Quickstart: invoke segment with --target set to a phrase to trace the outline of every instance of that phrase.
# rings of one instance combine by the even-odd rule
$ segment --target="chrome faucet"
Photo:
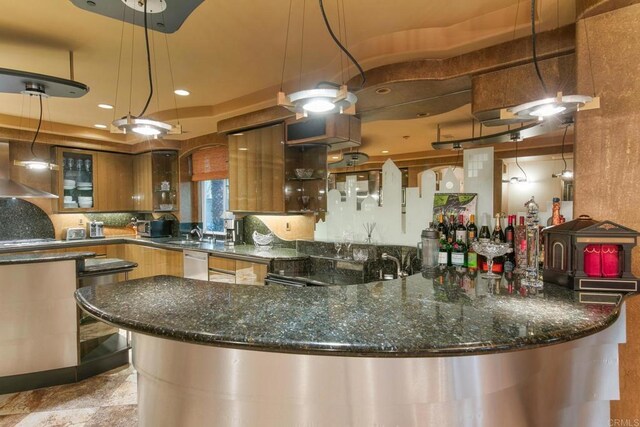
[[[397,277],[399,278],[406,277],[407,273],[406,272],[402,270],[400,261],[397,258],[387,254],[388,253],[383,253],[380,257],[384,260],[392,260],[396,263],[397,269]]]
[[[201,241],[203,237],[203,233],[201,229],[198,225],[195,225],[190,232],[190,235],[193,236],[197,236],[197,240],[200,241]]]

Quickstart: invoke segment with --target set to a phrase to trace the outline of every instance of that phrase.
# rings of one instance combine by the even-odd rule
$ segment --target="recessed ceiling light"
[[[244,147],[241,147],[237,149],[240,151],[248,151],[248,148]]]
[[[381,153],[383,154],[387,154],[390,152],[387,150],[382,150]]]
[[[337,156],[332,156],[331,158],[335,160],[339,159],[341,157]]]
[[[231,136],[242,136],[245,134],[241,132],[239,132],[231,134]]]
[[[382,87],[377,89],[374,91],[378,94],[387,94],[391,92],[391,89],[387,87]]]
[[[103,103],[98,104],[98,107],[104,109],[113,109],[114,107],[112,105]]]
[[[182,89],[177,89],[173,92],[177,95],[182,96],[186,96],[190,95],[190,92],[186,90]]]
[[[106,125],[102,124],[94,124],[94,127],[97,128],[102,129],[106,129],[107,127]]]

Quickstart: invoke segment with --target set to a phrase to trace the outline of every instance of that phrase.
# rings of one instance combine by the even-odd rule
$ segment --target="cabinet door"
[[[229,136],[229,162],[230,210],[234,211],[255,212],[284,212],[284,159],[283,124],[256,129],[238,134]]]
[[[129,279],[148,277],[167,274],[181,277],[183,268],[183,258],[182,251],[174,251],[131,244],[126,245],[124,259],[138,263],[138,267],[129,274]]]
[[[97,197],[96,192],[98,184],[95,172],[97,166],[98,160],[95,152],[85,150],[73,149],[66,149],[56,148],[56,159],[60,169],[54,176],[54,186],[58,191],[59,197],[57,205],[58,212],[76,212],[97,211]]]
[[[265,264],[261,264],[237,260],[236,263],[236,284],[259,285],[263,285],[268,271],[268,266]]]
[[[133,209],[137,211],[153,211],[152,177],[152,157],[151,153],[143,153],[135,156],[133,162]]]
[[[127,154],[107,153],[97,153],[96,173],[97,179],[96,178],[97,206],[98,210],[111,212],[116,211],[130,211],[134,208],[133,199],[133,160],[132,156]]]

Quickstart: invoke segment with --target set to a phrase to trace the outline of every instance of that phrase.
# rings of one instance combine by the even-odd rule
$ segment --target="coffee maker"
[[[225,237],[224,242],[225,246],[233,246],[236,244],[243,244],[243,220],[238,220],[231,218],[233,219],[224,219]]]

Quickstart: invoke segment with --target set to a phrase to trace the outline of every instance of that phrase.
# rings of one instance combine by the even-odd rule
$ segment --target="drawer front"
[[[218,271],[228,272],[232,274],[236,271],[236,260],[232,259],[212,256],[209,256],[208,265],[210,269],[214,269]]]
[[[209,281],[214,282],[235,284],[235,275],[221,272],[213,270],[209,270]]]

